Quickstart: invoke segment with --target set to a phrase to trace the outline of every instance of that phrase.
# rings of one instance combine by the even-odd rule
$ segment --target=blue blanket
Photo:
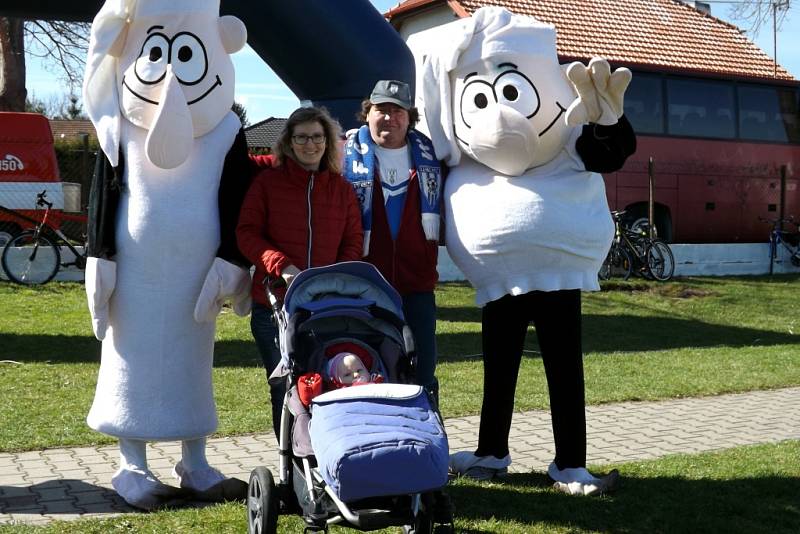
[[[447,439],[439,417],[431,407],[427,395],[421,387],[395,384],[373,384],[342,389],[314,398],[310,431],[312,445],[322,477],[340,499],[348,503],[363,498],[424,492],[442,487],[447,483],[448,459],[449,453]]]

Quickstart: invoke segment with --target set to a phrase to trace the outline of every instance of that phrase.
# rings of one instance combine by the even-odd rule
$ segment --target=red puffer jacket
[[[267,274],[272,278],[279,277],[284,268],[292,264],[301,270],[308,268],[361,259],[363,248],[363,234],[358,203],[352,187],[342,176],[325,170],[313,172],[305,170],[288,156],[280,167],[265,169],[256,176],[243,202],[236,232],[238,246],[245,257],[256,266],[252,289],[252,297],[255,302],[267,305],[263,283]]]

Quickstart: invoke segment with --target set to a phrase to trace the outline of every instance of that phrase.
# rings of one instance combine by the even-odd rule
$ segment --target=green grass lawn
[[[752,533],[756,532],[795,533],[800,522],[800,441],[776,444],[742,447],[714,453],[669,456],[662,459],[616,465],[622,476],[619,491],[604,497],[572,497],[554,492],[543,473],[512,474],[501,482],[484,484],[460,479],[447,488],[456,509],[456,532],[472,534],[584,533],[593,532],[637,533]],[[247,530],[245,505],[230,503],[211,507],[142,514],[129,514],[109,520],[85,520],[53,523],[45,527],[0,526],[0,533],[99,534],[114,532],[221,532],[239,533]],[[279,518],[278,532],[302,532],[302,521],[295,516]],[[331,533],[354,532],[333,526]],[[396,534],[400,529],[386,529],[378,532]]]
[[[660,284],[645,282],[609,282],[601,292],[583,295],[584,341],[587,399],[591,404],[633,400],[653,400],[800,385],[800,277],[792,275],[775,277],[691,278]],[[52,283],[43,287],[25,288],[0,282],[0,389],[5,393],[0,408],[0,452],[113,442],[110,438],[89,430],[84,421],[93,397],[101,345],[94,338],[81,284]],[[474,293],[466,284],[442,284],[437,291],[440,363],[438,368],[443,414],[448,417],[480,413],[482,369],[480,357],[480,311],[474,304]],[[265,377],[249,329],[249,319],[236,317],[226,309],[218,321],[214,376],[221,435],[267,431],[270,424]],[[530,331],[518,387],[516,409],[547,408],[547,393],[541,361],[538,355],[534,329]]]

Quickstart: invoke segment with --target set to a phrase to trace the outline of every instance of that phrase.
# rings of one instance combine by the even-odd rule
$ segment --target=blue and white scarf
[[[344,175],[353,186],[360,204],[364,234],[364,255],[368,255],[372,224],[372,210],[373,186],[377,171],[376,146],[371,137],[368,126],[364,125],[353,135],[349,137],[345,146]],[[413,164],[417,174],[420,189],[422,225],[426,238],[433,241],[439,241],[440,203],[442,187],[442,174],[440,162],[436,159],[434,149],[430,140],[415,130],[409,130],[407,137],[411,152]]]

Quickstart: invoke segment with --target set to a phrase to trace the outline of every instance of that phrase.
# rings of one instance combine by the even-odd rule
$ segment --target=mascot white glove
[[[217,257],[213,262],[207,274],[194,310],[194,319],[198,322],[212,322],[220,312],[225,300],[230,299],[235,313],[240,316],[245,316],[250,312],[251,304],[250,292],[251,284],[251,279],[249,270],[240,267]]]
[[[92,326],[95,337],[102,341],[105,337],[109,322],[109,301],[116,284],[116,262],[94,257],[88,257],[85,270],[85,290],[87,295],[88,305],[92,320]]]
[[[623,113],[624,94],[632,78],[632,72],[626,68],[620,68],[611,73],[609,63],[603,58],[593,58],[589,63],[588,67],[579,62],[574,62],[567,67],[566,73],[578,96],[569,107],[566,114],[567,125],[574,126],[589,123],[595,123],[608,126],[616,124]]]

